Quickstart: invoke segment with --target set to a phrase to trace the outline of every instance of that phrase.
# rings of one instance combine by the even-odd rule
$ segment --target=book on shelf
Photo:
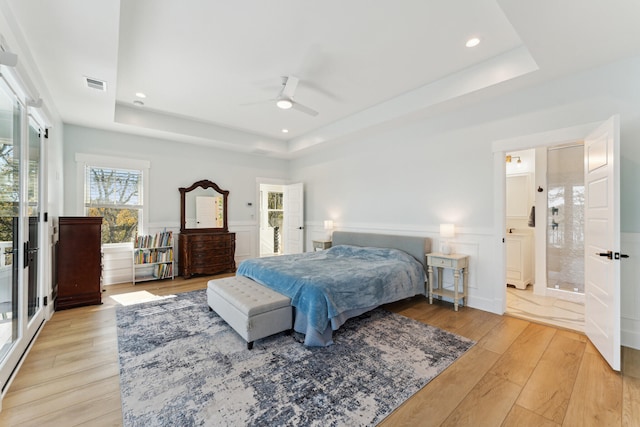
[[[173,246],[173,240],[172,231],[165,231],[150,235],[142,235],[136,236],[134,243],[134,248],[138,249],[151,248],[164,247],[168,247]]]
[[[169,247],[163,248],[147,248],[137,249],[134,258],[136,264],[161,263],[168,263],[173,261],[174,257],[173,248]]]
[[[153,277],[158,279],[171,278],[172,276],[173,265],[171,264],[158,264],[154,269],[153,273]]]

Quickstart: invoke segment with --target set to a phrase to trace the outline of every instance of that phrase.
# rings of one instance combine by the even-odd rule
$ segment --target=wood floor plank
[[[556,331],[556,329],[537,324],[530,323],[505,352],[492,369],[492,373],[498,376],[523,387],[533,371]]]
[[[451,313],[448,313],[447,310],[439,310],[435,311],[429,316],[428,323],[439,328],[447,330],[455,333],[467,323],[469,322],[469,316],[462,313],[462,309],[456,313],[451,307]]]
[[[629,376],[640,380],[640,350],[637,350],[626,347],[622,347],[622,371],[625,376]]]
[[[632,377],[623,377],[623,398],[622,421],[622,426],[626,427],[639,426],[640,424],[640,379]]]
[[[501,321],[502,317],[493,313],[483,312],[479,316],[469,310],[468,312],[473,314],[469,317],[469,321],[455,331],[458,334],[476,341],[480,340],[496,327]]]
[[[49,397],[58,393],[72,391],[78,389],[79,385],[95,383],[115,378],[119,380],[119,368],[118,363],[113,362],[108,364],[102,365],[100,369],[93,369],[77,371],[64,376],[54,377],[46,381],[43,381],[34,386],[28,387],[15,391],[3,401],[3,407],[10,408],[31,403],[38,401],[45,400]]]
[[[558,329],[557,334],[568,338],[576,340],[585,343],[589,342],[588,341],[588,339],[585,334],[580,332],[567,330],[568,329]]]
[[[510,317],[504,316],[499,319],[499,322],[480,339],[479,339],[477,344],[491,351],[502,354],[512,345],[515,340],[524,330],[530,323],[527,321]]]
[[[522,391],[517,401],[518,405],[560,425],[563,421],[571,395],[585,347],[585,343],[562,335],[556,334],[545,351]]]
[[[464,427],[465,426],[473,427],[480,426],[500,426],[506,418],[513,406],[521,390],[520,386],[508,380],[489,371],[471,390],[470,392],[450,416],[443,422],[442,426]]]
[[[75,374],[79,372],[84,372],[96,370],[103,371],[117,360],[117,353],[98,351],[96,352],[84,352],[85,358],[79,360],[75,363],[67,363],[47,369],[25,369],[22,374],[17,378],[12,385],[11,390],[15,392],[32,387],[40,385],[41,386],[49,382]]]
[[[122,412],[119,407],[117,409],[101,415],[89,420],[78,423],[75,427],[119,427],[123,425],[122,416]]]
[[[465,397],[468,392],[484,375],[500,356],[478,346],[474,346],[458,360],[407,401],[380,424],[381,427],[398,426],[439,426],[446,418]]]
[[[546,427],[558,427],[561,425],[547,419],[542,416],[535,413],[516,404],[512,409],[503,423],[500,427],[521,427],[525,426]]]
[[[111,377],[104,380],[91,383],[68,390],[59,391],[50,394],[44,398],[3,410],[0,414],[0,425],[12,426],[45,425],[67,426],[83,419],[91,419],[101,412],[105,413],[116,409],[115,405],[120,403],[119,377]],[[111,396],[112,402],[107,399]]]
[[[116,420],[113,419],[113,415],[119,408],[121,404],[119,391],[117,392],[105,392],[100,398],[96,398],[74,404],[64,410],[61,409],[39,417],[24,422],[20,427],[40,427],[45,426],[58,427],[62,426],[69,427],[74,427],[83,425],[94,426],[103,425],[122,426],[122,419]],[[108,420],[105,419],[106,425],[101,422],[95,422],[108,415]],[[116,424],[111,424],[114,420]]]
[[[598,354],[594,354],[588,351],[589,346],[587,346],[581,362],[579,371],[569,404],[563,425],[581,427],[620,426],[622,418],[622,403],[623,399],[622,380],[620,374],[612,370],[604,359]]]

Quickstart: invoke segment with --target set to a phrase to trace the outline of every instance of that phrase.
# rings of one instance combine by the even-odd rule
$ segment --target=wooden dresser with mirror
[[[179,188],[181,200],[181,226],[179,238],[179,274],[186,279],[195,274],[214,274],[226,272],[234,272],[236,268],[235,261],[235,233],[228,232],[228,224],[227,220],[229,191],[223,190],[216,184],[208,180],[201,180],[185,188]]]

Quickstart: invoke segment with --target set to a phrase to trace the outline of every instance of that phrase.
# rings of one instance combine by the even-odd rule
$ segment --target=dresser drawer
[[[233,263],[228,255],[223,255],[221,256],[214,256],[198,257],[193,259],[192,264],[193,268],[205,268],[215,270],[213,271],[222,269],[231,268]]]
[[[450,268],[454,266],[454,260],[450,259],[442,258],[431,258],[430,263],[430,265],[437,267],[443,267]]]
[[[209,251],[222,249],[226,249],[231,247],[230,242],[216,241],[196,241],[191,243],[191,250],[196,251]]]
[[[203,250],[214,249],[227,248],[231,247],[232,240],[231,240],[230,236],[226,235],[224,236],[198,236],[197,238],[191,239],[191,245],[194,250]]]

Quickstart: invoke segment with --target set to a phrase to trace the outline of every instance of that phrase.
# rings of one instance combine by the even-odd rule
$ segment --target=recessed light
[[[144,104],[144,102],[140,100],[134,100],[133,103],[134,105],[139,106],[143,106]]]
[[[137,92],[135,95],[136,97],[144,99],[145,97],[146,99],[146,94],[145,94],[141,92]]]
[[[473,47],[477,46],[480,42],[480,39],[476,37],[470,39],[465,43],[466,47]]]
[[[280,131],[282,131],[282,133],[287,133],[290,131],[288,129],[284,128]]]

